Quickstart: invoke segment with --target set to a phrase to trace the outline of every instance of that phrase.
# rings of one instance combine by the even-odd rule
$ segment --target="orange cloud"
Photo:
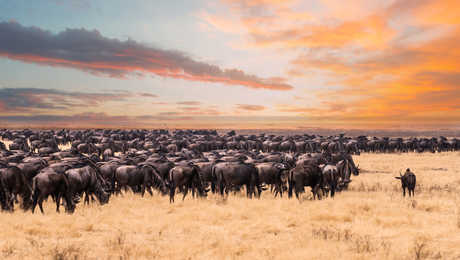
[[[252,47],[278,49],[301,54],[292,60],[288,73],[292,77],[308,79],[313,74],[318,74],[326,79],[325,88],[314,91],[318,102],[308,105],[295,105],[303,100],[297,96],[293,104],[276,106],[278,111],[288,114],[297,114],[319,124],[333,124],[348,125],[353,124],[392,127],[414,125],[442,125],[457,126],[460,115],[460,51],[457,46],[460,41],[460,4],[453,0],[440,1],[434,0],[407,1],[399,0],[385,2],[356,0],[348,1],[344,6],[343,1],[331,0],[322,0],[314,3],[322,7],[323,11],[302,9],[295,3],[291,2],[280,7],[277,2],[258,2],[261,12],[255,12],[252,6],[240,4],[238,9],[233,9],[232,15],[240,17],[240,22],[246,26],[248,32],[247,37]],[[292,15],[309,13],[309,19],[298,21],[286,19],[279,14],[281,9],[287,10]]]
[[[259,105],[240,104],[238,104],[236,105],[237,109],[249,111],[261,111],[267,109],[263,106]]]
[[[313,48],[315,47],[338,48],[354,44],[370,49],[381,48],[396,35],[394,31],[388,26],[383,18],[377,15],[373,15],[361,21],[347,21],[337,25],[309,24],[283,30],[275,31],[264,31],[259,28],[253,28],[251,36],[257,46],[268,47],[292,48],[307,47]]]

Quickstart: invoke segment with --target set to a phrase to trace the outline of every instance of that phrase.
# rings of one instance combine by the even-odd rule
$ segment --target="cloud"
[[[160,116],[176,116],[181,114],[178,112],[169,111],[167,112],[161,112],[157,114]]]
[[[457,1],[449,0],[444,1],[430,0],[411,1],[401,0],[384,1],[372,0],[349,0],[345,6],[340,0],[323,0],[310,3],[303,1],[294,1],[281,4],[276,1],[261,1],[226,0],[222,1],[231,10],[219,9],[215,12],[207,11],[206,21],[218,30],[220,21],[235,22],[232,28],[239,26],[245,26],[243,37],[247,40],[246,48],[262,49],[282,55],[287,54],[293,57],[286,72],[296,80],[302,80],[308,83],[312,76],[322,80],[321,87],[314,90],[306,87],[310,96],[315,95],[316,99],[308,99],[311,104],[305,105],[305,101],[298,97],[293,98],[292,103],[277,105],[277,110],[288,115],[296,114],[321,125],[330,124],[349,127],[368,124],[373,126],[388,127],[414,125],[444,125],[457,126],[460,113],[460,52],[457,47],[460,40],[460,6]],[[309,19],[296,19],[295,16],[306,15]]]
[[[183,101],[181,102],[177,102],[178,105],[191,105],[189,106],[200,105],[201,103],[202,102],[194,101]]]
[[[96,106],[106,102],[115,101],[122,101],[131,97],[132,95],[128,93],[90,93],[80,92],[62,91],[53,89],[33,88],[0,88],[0,112],[30,112],[40,110],[69,110],[80,107]]]
[[[238,104],[236,105],[237,109],[249,111],[261,111],[267,109],[263,106],[259,105],[240,104]]]
[[[179,109],[183,111],[199,111],[202,109],[199,107],[180,107]]]
[[[159,96],[154,94],[148,93],[138,93],[139,96],[144,97],[152,98],[156,98]]]
[[[4,121],[3,124],[25,126],[33,126],[37,127],[41,126],[50,127],[75,127],[79,128],[92,127],[129,127],[152,126],[158,125],[160,121],[161,123],[179,120],[191,120],[194,118],[190,116],[181,116],[175,113],[171,114],[145,115],[135,116],[109,115],[105,113],[78,113],[71,115],[57,115],[51,114],[29,115],[18,115],[0,116],[0,122]]]
[[[158,76],[193,81],[216,83],[222,83],[228,85],[238,85],[256,89],[281,90],[289,90],[294,88],[283,79],[275,78],[262,78],[246,73],[239,69],[223,69],[217,66],[195,60],[182,52],[162,49],[155,47],[150,47],[132,40],[122,41],[105,37],[99,32],[95,30],[91,31],[84,29],[67,29],[55,34],[37,27],[26,27],[14,22],[0,22],[0,56],[14,60],[43,65],[72,68],[88,72],[97,75],[107,75],[112,77],[123,78],[133,74],[153,74]]]

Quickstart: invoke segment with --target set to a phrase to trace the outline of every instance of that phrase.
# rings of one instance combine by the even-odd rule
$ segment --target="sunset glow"
[[[108,7],[106,1],[47,0],[30,2],[18,1],[1,1],[0,22],[0,125],[7,127],[107,127],[184,128],[227,128],[294,129],[307,127],[365,129],[439,129],[460,127],[460,8],[457,0],[401,0],[379,1],[350,0],[286,1],[275,0],[163,1],[113,1]]]

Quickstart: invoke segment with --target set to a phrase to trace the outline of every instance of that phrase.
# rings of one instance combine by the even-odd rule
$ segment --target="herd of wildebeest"
[[[37,205],[43,214],[42,202],[50,197],[55,200],[57,212],[62,202],[66,211],[72,213],[84,194],[84,204],[97,200],[101,204],[108,203],[110,198],[128,190],[144,196],[145,190],[152,195],[153,188],[163,195],[168,195],[172,204],[176,192],[182,192],[184,199],[189,190],[194,197],[204,197],[210,192],[219,194],[225,198],[231,193],[238,193],[243,187],[248,198],[259,197],[263,191],[272,192],[275,197],[287,192],[290,199],[294,193],[298,199],[306,186],[311,187],[313,199],[325,196],[334,196],[336,192],[346,190],[352,175],[359,175],[359,167],[355,165],[352,155],[358,155],[362,152],[386,153],[395,152],[432,152],[455,151],[460,148],[460,140],[444,138],[383,138],[360,136],[351,138],[344,135],[326,136],[304,134],[288,136],[259,134],[255,135],[237,135],[234,130],[221,135],[214,130],[118,130],[98,129],[76,130],[34,130],[28,129],[16,130],[2,129],[0,135],[4,142],[0,142],[0,202],[2,211],[13,211],[16,203],[25,211],[34,211]],[[415,185],[415,175],[408,170],[400,177],[403,188],[413,192]]]

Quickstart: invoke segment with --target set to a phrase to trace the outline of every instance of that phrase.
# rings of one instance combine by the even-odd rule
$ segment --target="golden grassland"
[[[354,178],[348,191],[340,193],[333,199],[327,198],[320,201],[311,201],[309,191],[303,201],[275,198],[267,192],[259,199],[248,200],[242,195],[232,195],[225,201],[213,195],[201,200],[188,197],[182,202],[179,195],[175,204],[170,204],[168,198],[158,195],[142,197],[131,194],[111,198],[110,203],[104,206],[79,204],[74,215],[57,214],[50,199],[45,206],[45,215],[24,213],[19,210],[13,213],[0,213],[0,259],[238,259],[427,259],[460,259],[460,199],[458,195],[460,180],[460,153],[446,153],[436,154],[424,153],[420,154],[363,154],[354,158],[364,172]],[[403,198],[399,181],[393,178],[408,166],[417,174],[416,199]]]

